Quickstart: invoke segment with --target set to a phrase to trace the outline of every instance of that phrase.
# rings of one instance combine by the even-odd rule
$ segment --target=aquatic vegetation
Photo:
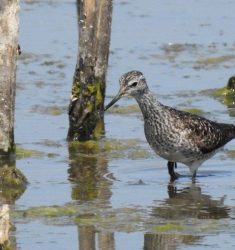
[[[0,199],[5,201],[6,202],[11,204],[12,203],[20,197],[25,190],[28,182],[26,178],[22,173],[20,170],[13,166],[8,166],[6,163],[4,166],[0,167]]]
[[[212,96],[213,96],[217,98],[222,102],[229,107],[234,107],[235,105],[235,76],[231,76],[233,77],[230,77],[226,86],[218,89],[216,89],[212,92]]]
[[[113,158],[126,158],[135,159],[146,158],[151,156],[151,152],[149,148],[145,146],[143,142],[137,139],[122,139],[124,140],[118,139],[105,138],[98,141],[92,140],[86,141],[84,142],[74,141],[69,144],[69,149],[71,153],[73,153],[85,156],[96,157],[96,154],[103,155],[104,157]]]
[[[134,150],[130,152],[127,154],[127,158],[134,159],[136,159],[147,158],[151,156],[151,151],[146,150],[142,149],[138,149]]]
[[[40,142],[34,143],[37,144],[49,147],[59,148],[63,146],[60,142],[53,140],[49,139],[45,139]]]
[[[226,150],[225,153],[227,157],[232,158],[234,159],[235,157],[235,150]]]
[[[16,158],[18,159],[27,158],[36,157],[40,157],[45,156],[45,153],[40,151],[35,150],[27,149],[17,146],[16,149]]]
[[[35,158],[46,157],[50,158],[57,157],[58,155],[58,154],[50,152],[44,152],[30,149],[26,149],[18,146],[16,148],[16,159],[31,158]]]
[[[180,224],[172,223],[165,223],[167,224],[162,224],[154,226],[153,229],[154,231],[163,232],[177,231],[181,231],[185,228]]]
[[[32,105],[30,112],[35,113],[35,112],[37,113],[50,115],[54,116],[58,116],[64,113],[65,111],[66,113],[66,107],[63,107],[55,105],[48,106],[38,105],[34,105],[33,107]]]
[[[204,114],[203,110],[202,110],[198,108],[186,108],[182,109],[183,111],[198,115],[200,115],[200,116]]]
[[[38,217],[55,217],[70,216],[68,217],[75,215],[77,212],[78,214],[78,209],[74,207],[70,206],[43,206],[41,207],[36,207],[30,208],[24,211],[19,211],[15,214],[18,215],[20,215],[24,217],[31,217],[29,218]]]
[[[139,113],[140,111],[139,106],[136,104],[131,105],[123,106],[115,105],[108,110],[107,111],[108,113],[119,114],[123,114],[123,115],[135,113]]]
[[[62,108],[58,106],[54,105],[55,106],[50,106],[45,109],[46,113],[50,115],[57,116],[62,115],[60,114],[64,113],[64,108]]]
[[[75,219],[75,223],[85,225],[104,224],[102,225],[109,224],[113,224],[117,222],[117,218],[113,215],[114,216],[103,216],[96,214],[84,214],[82,215],[78,215]]]
[[[206,57],[200,58],[196,61],[196,65],[201,66],[214,66],[231,60],[235,59],[235,56],[233,55],[222,55],[224,56],[212,57]]]
[[[40,64],[43,66],[56,66],[56,67],[61,69],[65,67],[65,65],[63,61],[61,60],[62,61],[56,60],[49,59],[51,60],[46,60],[42,63]]]
[[[47,219],[48,223],[50,218],[52,223],[55,217],[58,223],[60,220],[63,225],[64,221],[82,226],[94,226],[98,228],[104,228],[108,229],[112,231],[117,230],[125,232],[132,232],[136,230],[144,220],[144,215],[140,209],[136,208],[125,207],[116,209],[112,209],[108,208],[97,209],[97,205],[99,208],[99,204],[95,205],[82,206],[70,204],[62,206],[44,206],[34,207],[24,210],[18,210],[11,213],[12,218],[24,218],[33,219],[37,218],[42,219]],[[65,217],[68,220],[64,220]]]
[[[4,186],[15,186],[13,187],[21,186],[23,182],[24,186],[27,182],[27,180],[25,176],[16,168],[11,166],[6,166],[6,165],[0,168],[0,184]]]
[[[24,210],[18,210],[10,213],[13,219],[25,218],[32,219],[39,219],[46,220],[50,224],[54,224],[56,217],[56,222],[61,225],[72,224],[79,226],[92,226],[97,230],[107,230],[110,232],[116,231],[125,232],[135,232],[141,230],[147,231],[149,233],[182,235],[186,233],[189,235],[198,235],[198,233],[209,233],[216,232],[225,228],[229,229],[227,224],[223,224],[223,221],[211,219],[203,220],[163,220],[162,218],[149,216],[148,212],[144,209],[140,207],[129,207],[113,208],[103,207],[102,204],[97,203],[97,204],[91,202],[84,205],[69,204],[62,206],[44,206],[34,207]]]

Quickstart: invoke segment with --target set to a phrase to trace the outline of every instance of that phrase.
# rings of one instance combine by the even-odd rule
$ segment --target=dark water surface
[[[16,229],[13,233],[18,249],[28,250],[47,249],[78,249],[82,250],[97,249],[105,250],[201,249],[235,249],[235,181],[235,161],[234,152],[229,150],[235,149],[235,141],[228,144],[224,151],[205,163],[199,170],[199,175],[195,184],[191,182],[188,169],[180,164],[177,170],[185,176],[176,182],[174,186],[170,186],[165,161],[153,154],[146,143],[143,132],[143,123],[140,113],[121,114],[112,112],[106,113],[106,141],[85,149],[69,148],[65,140],[68,127],[67,109],[77,52],[77,35],[76,6],[74,1],[67,0],[55,1],[37,1],[21,0],[20,42],[22,55],[18,63],[16,107],[16,124],[15,139],[19,147],[37,152],[30,157],[17,160],[17,166],[26,176],[30,183],[22,196],[16,201],[12,211],[17,213],[13,218],[13,223]],[[137,69],[144,72],[150,87],[165,104],[182,108],[196,108],[201,110],[206,117],[220,121],[234,123],[233,111],[217,100],[201,91],[224,86],[230,76],[234,74],[235,58],[234,22],[235,1],[221,1],[197,0],[183,1],[114,1],[110,64],[108,71],[107,102],[117,92],[119,76],[130,69]],[[123,106],[135,103],[130,99],[123,99],[118,103]],[[24,211],[24,216],[19,216],[19,211]]]

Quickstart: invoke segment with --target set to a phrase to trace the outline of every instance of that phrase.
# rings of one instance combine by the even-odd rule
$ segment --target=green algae
[[[85,141],[71,141],[69,144],[69,146],[70,150],[75,151],[79,150],[79,149],[88,151],[91,150],[95,150],[99,148],[99,141],[93,140],[89,140]]]
[[[91,225],[96,227],[98,230],[99,228],[103,229],[105,228],[111,231],[115,230],[125,232],[134,232],[139,226],[143,220],[143,216],[139,214],[138,209],[130,208],[117,208],[119,209],[114,209],[107,211],[102,212],[104,213],[90,213],[83,215],[79,215],[75,218],[74,222],[79,225],[91,226]]]
[[[110,158],[123,158],[137,159],[146,158],[150,157],[151,153],[151,151],[147,148],[143,147],[143,142],[137,139],[116,140],[113,139],[109,140],[107,140],[104,144],[104,151],[108,153]]]
[[[212,93],[213,96],[218,97],[225,96],[229,94],[230,92],[230,90],[225,86],[226,87],[219,88],[214,90]]]
[[[233,55],[224,55],[222,56],[215,57],[199,58],[196,62],[196,64],[205,66],[221,64],[222,63],[235,59],[235,56]]]
[[[54,105],[55,106],[50,106],[45,109],[45,112],[50,115],[54,116],[58,116],[62,114],[64,110],[62,110],[64,109],[58,106]]]
[[[137,147],[140,143],[140,141],[136,139],[127,139],[123,140],[113,139],[107,139],[106,141],[105,139],[103,146],[105,150],[106,151],[110,152],[115,150],[120,151],[122,151],[132,147]]]
[[[107,112],[114,114],[127,115],[137,113],[141,112],[140,111],[139,106],[136,104],[132,104],[134,105],[121,106],[115,105],[110,108]],[[204,113],[203,110],[202,110],[198,108],[183,108],[182,110],[187,112],[199,115],[202,115]]]
[[[235,76],[231,76],[228,80],[227,84],[224,87],[212,90],[211,90],[209,94],[213,97],[217,99],[224,104],[230,108],[234,108],[235,106]]]
[[[78,98],[81,90],[81,88],[79,84],[73,84],[72,89],[72,95],[73,99],[76,98]]]
[[[32,157],[33,153],[33,151],[31,150],[17,147],[16,150],[16,155],[17,159],[28,158]]]
[[[96,106],[99,107],[103,104],[104,100],[104,97],[102,93],[101,87],[101,83],[99,83],[96,89]]]
[[[103,157],[114,158],[123,158],[136,159],[147,158],[151,156],[151,152],[148,148],[144,147],[143,142],[137,139],[125,139],[121,140],[115,139],[106,139],[108,138],[95,141],[97,140],[91,140],[83,142],[76,141],[72,141],[69,145],[70,151],[72,153],[78,153],[83,156],[86,157],[86,155],[95,157],[98,156],[94,154],[97,154],[105,156]]]
[[[108,224],[113,224],[117,223],[117,219],[114,215],[112,216],[103,216],[94,214],[92,215],[88,215],[90,216],[84,215],[76,217],[74,221],[76,224],[85,225],[102,225],[104,226]]]
[[[123,114],[123,115],[135,113],[139,113],[140,111],[140,110],[137,104],[133,104],[133,105],[122,106],[116,105],[112,106],[111,108],[107,110],[108,113],[119,114]]]
[[[67,109],[63,106],[54,105],[48,106],[39,105],[35,105],[31,107],[30,112],[34,113],[38,113],[43,114],[54,116],[59,116],[65,112],[66,110]]]
[[[40,151],[35,150],[27,149],[17,146],[16,149],[16,158],[18,159],[29,158],[36,157],[40,157],[45,156],[45,153]]]
[[[74,112],[70,113],[70,116],[77,117],[82,117],[81,121],[83,122],[82,130],[80,126],[79,132],[76,131],[77,127],[71,119],[70,121],[73,125],[74,131],[70,130],[69,137],[68,135],[69,140],[80,140],[99,139],[101,138],[104,132],[103,108],[104,100],[104,87],[102,83],[98,77],[94,82],[90,82],[83,84],[77,79],[75,79],[72,88],[71,107],[75,106],[78,99],[77,110],[76,108]]]
[[[221,88],[216,89],[212,92],[212,96],[213,96],[229,107],[233,107],[235,104],[235,91],[234,89],[230,89],[226,86]]]
[[[46,140],[42,140],[41,142],[37,142],[34,144],[44,145],[42,146],[50,147],[59,148],[63,146],[60,142],[54,140],[48,139],[44,139]]]
[[[14,203],[22,194],[25,190],[28,183],[27,179],[26,178],[20,170],[13,166],[8,166],[6,163],[4,166],[0,167],[0,198],[3,202],[3,200],[7,203]]]
[[[127,158],[134,159],[138,159],[147,158],[151,156],[151,152],[147,150],[141,149],[138,149],[134,150],[130,152],[127,154]]]
[[[75,82],[72,87],[72,95],[73,99],[76,98],[78,98],[81,93],[82,93],[83,97],[88,97],[95,96],[95,102],[93,104],[97,106],[97,107],[100,106],[104,99],[102,94],[101,87],[102,83],[98,81],[94,83],[90,83],[86,84],[84,88],[82,89],[80,83],[75,81]],[[83,106],[86,106],[86,102],[85,105]],[[90,98],[87,99],[89,100]],[[86,101],[88,102],[90,101]]]
[[[226,150],[225,152],[227,156],[234,159],[235,157],[235,150]]]
[[[39,158],[44,157],[53,158],[58,156],[58,154],[50,152],[47,153],[45,152],[35,150],[27,149],[17,146],[16,149],[16,159],[21,160],[19,159],[30,158]]]
[[[204,111],[200,109],[196,108],[185,108],[181,110],[183,110],[183,111],[198,115],[203,115],[204,113]]]
[[[91,95],[97,92],[97,86],[92,84],[88,85],[87,86],[87,90],[86,94],[89,95]]]
[[[56,206],[49,206],[33,207],[26,210],[23,210],[15,211],[13,214],[14,217],[22,217],[37,218],[44,217],[48,218],[57,217],[61,217],[65,216],[70,217],[78,213],[78,208],[71,206],[58,206],[54,205]]]
[[[10,242],[5,242],[3,243],[4,244],[0,243],[0,249],[3,250],[10,250],[15,249],[11,246]]]
[[[163,218],[149,215],[147,211],[140,207],[124,207],[116,208],[104,207],[102,203],[96,203],[89,202],[89,203],[77,205],[78,204],[72,204],[61,206],[46,206],[34,207],[24,210],[19,210],[11,212],[12,219],[22,218],[47,220],[47,223],[58,223],[61,225],[69,223],[80,226],[93,226],[97,230],[102,230],[128,232],[135,232],[139,230],[142,230],[156,234],[168,234],[181,235],[185,233],[195,235],[202,233],[212,233],[229,227],[229,225],[221,220],[207,219],[206,221],[201,219],[187,220],[163,220]]]
[[[157,225],[153,227],[153,231],[162,232],[178,231],[180,231],[184,230],[184,227],[180,224],[171,223],[167,223],[165,224]]]
[[[23,182],[24,186],[27,182],[27,180],[26,178],[21,172],[21,171],[16,168],[11,166],[6,166],[6,165],[0,168],[0,184],[4,186],[8,186],[17,187],[22,185]]]

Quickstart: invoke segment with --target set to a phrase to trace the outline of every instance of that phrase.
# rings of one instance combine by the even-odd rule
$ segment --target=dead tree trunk
[[[112,11],[112,0],[77,0],[78,12],[79,34],[79,52],[73,81],[72,94],[69,110],[69,119],[70,125],[68,133],[68,140],[78,140],[83,141],[96,138],[100,136],[104,130],[103,115],[105,88],[105,79],[108,61],[111,27]]]
[[[5,156],[10,154],[14,148],[14,116],[15,96],[15,92],[16,84],[15,86],[16,70],[16,62],[18,50],[18,34],[19,22],[18,18],[19,4],[19,0],[1,0],[0,3],[0,156],[3,155]]]

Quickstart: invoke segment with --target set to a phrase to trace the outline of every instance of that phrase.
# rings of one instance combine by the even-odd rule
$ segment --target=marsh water
[[[188,169],[179,163],[177,171],[184,176],[170,185],[165,161],[154,154],[145,141],[142,117],[133,99],[121,99],[118,106],[105,114],[105,138],[96,143],[68,146],[66,139],[68,127],[68,117],[67,112],[77,52],[77,21],[75,1],[67,0],[22,0],[20,15],[20,42],[22,53],[18,62],[15,125],[15,140],[20,151],[16,164],[17,168],[24,173],[29,182],[26,190],[11,206],[12,222],[14,229],[11,234],[18,250],[45,249],[114,250],[195,249],[235,249],[235,141],[230,142],[224,149],[200,168],[196,182],[192,183]],[[235,2],[229,0],[221,1],[199,0],[177,1],[142,1],[118,0],[113,2],[113,17],[110,56],[107,80],[107,102],[117,93],[119,76],[128,70],[137,69],[144,72],[150,88],[164,104],[199,113],[204,116],[222,122],[235,123],[233,107],[223,102],[223,98],[215,98],[212,94],[212,90],[225,86],[229,77],[234,74],[235,59],[234,18]]]

